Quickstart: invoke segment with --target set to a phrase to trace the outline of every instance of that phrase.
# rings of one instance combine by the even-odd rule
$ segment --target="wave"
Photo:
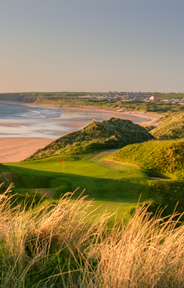
[[[41,112],[40,111],[32,110],[28,110],[28,112],[40,114]]]

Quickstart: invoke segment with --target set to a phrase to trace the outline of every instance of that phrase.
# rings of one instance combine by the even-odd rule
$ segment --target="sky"
[[[73,91],[95,91],[101,92],[112,91],[173,92],[184,92],[184,0],[178,0],[0,0],[0,93],[11,92],[50,92]]]

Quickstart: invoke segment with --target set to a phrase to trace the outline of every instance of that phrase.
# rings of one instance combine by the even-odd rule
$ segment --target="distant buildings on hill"
[[[96,101],[100,101],[105,100],[113,102],[118,101],[144,101],[142,102],[157,101],[167,103],[173,103],[184,104],[184,98],[174,99],[167,99],[159,97],[150,92],[146,93],[142,92],[121,92],[111,91],[108,93],[101,93],[90,95],[88,95],[85,97],[89,99],[87,100]],[[159,94],[172,94],[170,93],[165,93],[163,92]],[[178,94],[182,94],[184,93],[180,93]]]

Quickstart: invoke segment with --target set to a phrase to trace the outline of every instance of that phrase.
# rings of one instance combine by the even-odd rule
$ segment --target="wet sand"
[[[91,112],[103,115],[108,115],[105,113],[109,113],[109,118],[112,117],[121,118],[126,119],[126,115],[140,118],[139,117],[148,119],[148,120],[137,123],[138,124],[145,127],[145,126],[154,125],[158,124],[160,118],[164,117],[165,115],[154,112],[138,111],[132,110],[134,111],[130,111],[122,109],[112,109],[103,107],[93,106],[69,106],[65,105],[59,106],[61,105],[43,104],[31,104],[26,103],[23,105],[32,106],[42,107],[49,108],[55,108],[63,110],[81,111],[86,112]],[[60,119],[55,119],[58,120]]]

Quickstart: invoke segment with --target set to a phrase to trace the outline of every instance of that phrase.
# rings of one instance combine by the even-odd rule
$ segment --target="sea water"
[[[35,137],[52,139],[56,139],[65,134],[74,131],[83,127],[89,123],[93,118],[97,121],[106,120],[112,116],[113,112],[105,112],[107,111],[99,112],[88,112],[84,110],[82,111],[77,111],[58,108],[49,108],[34,106],[28,106],[22,103],[12,102],[0,101],[0,138],[5,137]],[[121,119],[122,118],[129,119],[136,123],[149,120],[144,117],[137,117],[133,115],[122,115]]]

